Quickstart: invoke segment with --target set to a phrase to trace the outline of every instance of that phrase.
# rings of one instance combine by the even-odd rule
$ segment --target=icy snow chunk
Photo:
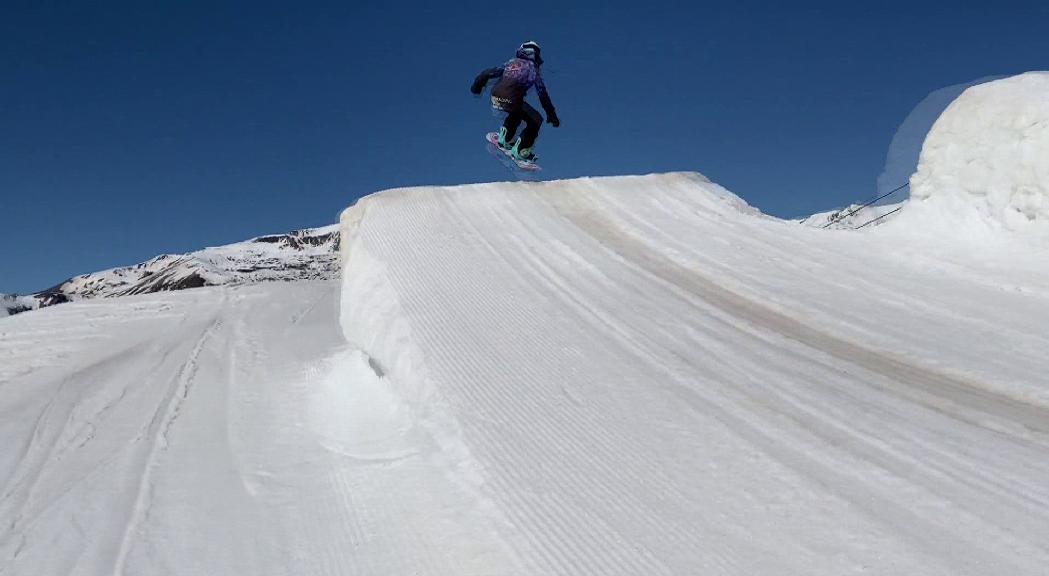
[[[955,100],[937,120],[924,143],[917,171],[911,178],[912,197],[920,213],[933,214],[945,221],[962,224],[967,232],[978,226],[1007,230],[1049,241],[1049,72],[1032,72],[971,87]]]

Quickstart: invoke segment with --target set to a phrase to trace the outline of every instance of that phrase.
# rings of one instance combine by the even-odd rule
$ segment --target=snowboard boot
[[[504,127],[500,127],[498,139],[498,143],[499,147],[503,149],[508,151],[512,150],[519,140],[520,139],[515,139],[512,141],[507,141],[506,137],[507,133],[507,129],[504,125]]]
[[[510,151],[511,156],[515,160],[524,162],[535,163],[538,157],[534,153],[532,148],[520,148],[520,139],[517,139]]]

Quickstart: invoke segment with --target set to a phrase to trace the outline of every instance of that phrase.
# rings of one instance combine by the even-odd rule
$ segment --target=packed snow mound
[[[907,212],[932,216],[948,226],[970,233],[980,228],[1003,229],[1049,241],[1049,72],[1031,72],[970,87],[948,107],[934,124],[924,143],[917,171],[911,178],[912,205]]]

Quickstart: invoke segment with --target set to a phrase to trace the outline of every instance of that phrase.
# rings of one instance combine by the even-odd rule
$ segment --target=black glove
[[[481,82],[475,81],[472,85],[470,91],[475,95],[480,95],[482,92],[486,83],[487,82]]]
[[[547,122],[556,128],[560,126],[560,122],[558,117],[555,112],[548,112]]]

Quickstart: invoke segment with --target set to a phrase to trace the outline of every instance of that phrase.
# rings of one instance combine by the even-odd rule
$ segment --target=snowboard
[[[509,150],[506,150],[499,146],[498,141],[499,136],[498,133],[490,132],[486,134],[486,139],[489,144],[489,148],[496,154],[500,155],[512,165],[523,171],[534,172],[541,170],[540,166],[534,162],[519,160],[514,158]]]

